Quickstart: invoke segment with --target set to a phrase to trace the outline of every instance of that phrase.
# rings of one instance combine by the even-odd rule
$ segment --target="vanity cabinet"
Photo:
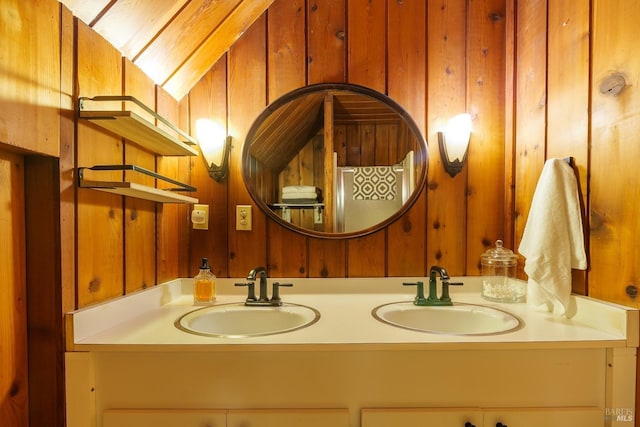
[[[420,427],[432,425],[442,427],[565,427],[570,426],[593,427],[602,427],[605,418],[602,410],[594,407],[578,407],[574,408],[494,408],[490,409],[472,408],[385,408],[363,409],[361,415],[361,427],[385,427],[389,426]]]
[[[321,427],[349,427],[349,413],[347,409],[258,409],[254,410],[230,410],[227,415],[227,427],[277,427],[288,426]]]
[[[183,427],[226,427],[226,411],[218,410],[178,410],[170,409],[164,410],[156,409],[146,410],[142,409],[138,410],[134,409],[116,409],[105,411],[103,415],[103,427],[174,427],[178,426]]]
[[[347,409],[271,409],[249,410],[221,410],[187,409],[109,409],[103,413],[103,427],[110,427],[250,427],[272,427],[293,426],[316,427],[349,427],[349,413]]]

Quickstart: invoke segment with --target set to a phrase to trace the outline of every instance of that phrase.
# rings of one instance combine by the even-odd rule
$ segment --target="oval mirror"
[[[332,238],[356,237],[373,232],[389,224],[398,218],[414,203],[425,183],[428,163],[427,144],[414,121],[397,103],[385,95],[365,87],[349,84],[330,83],[306,86],[289,93],[276,100],[261,113],[251,127],[243,146],[243,179],[252,198],[267,215],[285,227],[312,236]]]

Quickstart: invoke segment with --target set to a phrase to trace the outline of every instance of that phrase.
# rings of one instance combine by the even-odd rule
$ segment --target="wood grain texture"
[[[518,2],[516,11],[516,38],[518,42],[516,54],[516,66],[515,97],[516,106],[515,139],[516,145],[514,154],[516,190],[515,197],[515,235],[514,248],[518,247],[526,222],[530,205],[545,158],[546,134],[546,54],[547,0],[535,0],[527,2]]]
[[[268,104],[289,92],[306,84],[306,40],[305,36],[306,10],[306,2],[301,0],[285,2],[276,2],[269,8],[267,16],[267,61],[268,70],[267,74]],[[307,261],[309,258],[307,237],[290,231],[271,220],[267,219],[267,244],[268,268],[270,275],[278,277],[306,277],[308,273]],[[294,162],[297,182],[313,182],[313,174],[305,178],[304,174],[305,168],[299,158]],[[300,219],[300,215],[306,213],[299,211],[293,214],[299,216],[296,220],[300,225],[304,219]],[[313,144],[305,152],[313,155]],[[313,156],[311,156],[310,163],[304,163],[313,167]]]
[[[346,78],[345,57],[345,39],[346,31],[345,0],[327,0],[322,2],[312,1],[307,1],[307,54],[308,80],[309,84],[329,82],[344,82]]]
[[[426,97],[418,95],[426,93],[426,79],[422,78],[426,72],[426,32],[423,24],[426,20],[426,3],[418,0],[399,2],[388,2],[389,23],[387,49],[393,55],[387,55],[388,80],[388,96],[403,106],[415,122],[422,135],[426,135]],[[386,274],[390,276],[426,275],[428,267],[426,263],[426,242],[427,192],[419,187],[420,196],[413,207],[400,219],[388,227],[387,270]],[[388,154],[393,158],[393,150]]]
[[[0,142],[16,148],[55,156],[59,155],[59,137],[60,67],[60,18],[59,5],[56,1],[46,0],[35,0],[31,2],[16,0],[3,1],[0,17],[0,36],[3,46],[0,58]]]
[[[76,309],[76,182],[75,177],[76,121],[75,100],[77,95],[75,91],[75,54],[74,41],[76,37],[74,19],[70,11],[64,7],[61,7],[61,62],[60,132],[60,234],[65,237],[61,240],[61,253],[62,313]]]
[[[156,202],[129,197],[124,197],[124,243],[125,293],[133,292],[156,284],[156,257],[157,253],[155,220],[156,214]],[[156,110],[155,84],[141,70],[128,60],[123,59],[124,84],[123,93],[128,96],[133,96],[151,109]],[[124,152],[124,164],[132,164],[152,171],[156,171],[156,156],[152,153],[125,139]],[[129,182],[133,182],[155,188],[155,181],[152,177],[127,171],[124,179]],[[124,108],[131,108],[135,112],[142,113],[136,105]]]
[[[25,156],[25,208],[26,252],[27,266],[26,270],[28,321],[29,410],[29,425],[40,425],[63,426],[65,418],[64,403],[64,330],[62,304],[62,290],[60,266],[61,237],[60,232],[60,191],[58,178],[60,174],[59,163],[57,159],[47,156]]]
[[[505,4],[504,0],[482,1],[469,1],[468,22],[470,35],[467,40],[467,110],[473,117],[473,131],[468,155],[467,222],[466,230],[467,240],[466,275],[481,275],[480,262],[480,255],[490,247],[494,247],[497,239],[506,240],[507,228],[505,218],[506,214],[505,195],[505,142],[503,137],[504,131],[505,64],[504,55],[505,48],[506,16]]]
[[[188,238],[191,206],[180,204],[161,204],[156,206],[156,230],[157,247],[156,264],[157,283],[164,283],[175,278],[189,276],[190,274],[180,274],[188,264],[189,252]],[[177,157],[157,156],[156,161],[158,174],[183,182],[191,184],[190,162],[192,157]],[[189,127],[180,125],[180,118],[179,103],[163,89],[156,86],[157,113],[189,134]],[[157,124],[161,127],[165,126],[161,123]]]
[[[429,146],[430,164],[428,178],[428,184],[427,265],[440,265],[448,269],[450,274],[458,275],[465,274],[467,237],[459,231],[466,228],[467,219],[466,202],[467,167],[453,179],[444,171],[438,149],[436,132],[444,126],[450,117],[467,111],[466,87],[467,77],[466,24],[467,20],[466,1],[454,0],[443,3],[428,2],[428,21],[427,49],[428,55],[427,72],[428,104],[427,139],[431,142]]]
[[[360,0],[351,0],[346,4],[349,11],[347,25],[349,29],[349,34],[347,38],[348,54],[347,59],[347,74],[349,82],[369,87],[382,93],[386,93],[386,74],[385,51],[387,34],[386,27],[386,9],[381,1],[377,3]],[[348,277],[375,276],[384,276],[386,272],[386,261],[385,250],[387,243],[385,229],[360,238],[349,240],[347,244],[348,254],[358,255],[347,257]],[[361,150],[362,145],[375,146],[371,140],[374,134],[364,125],[347,124],[346,129],[347,156],[345,165],[360,165],[375,164],[373,157],[375,150]],[[366,67],[359,66],[366,63]]]
[[[640,199],[640,169],[637,164],[640,157],[640,146],[635,142],[640,131],[640,95],[633,85],[640,74],[640,58],[634,53],[637,42],[637,24],[640,17],[640,3],[620,0],[607,2],[599,0],[594,3],[594,16],[593,27],[591,92],[592,96],[590,189],[591,270],[589,276],[589,295],[602,299],[640,307],[640,302],[626,293],[627,286],[639,287],[638,261],[640,257],[640,245],[638,239],[640,224],[637,213],[638,203]],[[618,96],[612,96],[601,92],[600,87],[604,79],[613,73],[619,73],[626,77],[627,85]]]
[[[159,84],[165,82],[193,52],[195,47],[200,46],[214,30],[220,26],[226,16],[232,12],[242,0],[237,0],[212,2],[205,0],[195,0],[187,3],[172,20],[171,24],[158,33],[144,50],[138,54],[134,60],[136,64],[146,71],[153,80]],[[167,55],[166,52],[185,52],[180,54]],[[190,28],[194,31],[184,31],[185,28]],[[155,8],[162,7],[156,4]]]
[[[5,241],[0,246],[0,281],[2,288],[0,295],[0,373],[0,396],[0,425],[28,427],[28,410],[27,337],[27,295],[25,271],[26,267],[24,208],[24,161],[21,155],[0,150],[0,233]]]
[[[247,30],[254,23],[260,20],[266,10],[273,0],[243,0],[240,6],[231,12],[220,26],[215,29],[202,44],[198,45],[191,55],[182,62],[180,66],[163,85],[163,88],[173,95],[176,99],[180,99],[192,88],[194,83],[206,73],[206,69],[218,60]],[[184,31],[180,27],[177,31]],[[230,2],[217,2],[221,4]]]
[[[582,207],[583,228],[587,231],[589,218],[586,207],[589,206],[588,187],[589,147],[586,143],[589,139],[589,113],[588,109],[590,92],[589,83],[589,43],[590,1],[583,0],[570,2],[549,1],[548,18],[547,104],[547,158],[573,157],[577,177]],[[587,294],[586,272],[574,270],[572,284],[573,291],[580,294]],[[585,245],[588,254],[588,240],[585,236]]]
[[[209,176],[204,159],[201,155],[191,158],[191,182],[198,190],[198,196],[200,203],[209,205],[209,230],[194,230],[190,232],[189,267],[193,277],[197,271],[201,258],[207,257],[212,268],[212,272],[217,276],[225,277],[228,273],[228,236],[227,225],[230,221],[229,217],[227,188],[225,183],[218,183]],[[208,119],[226,129],[228,109],[226,92],[227,88],[227,57],[223,56],[198,84],[189,97],[189,107],[191,123],[191,129],[195,129],[196,121],[200,119]],[[239,139],[233,139],[234,148],[240,144]]]
[[[81,307],[123,294],[124,290],[124,261],[123,200],[121,196],[85,189],[78,189],[77,206],[77,290],[78,306]],[[81,22],[77,21],[77,85],[80,96],[111,95],[122,95],[122,62],[120,54],[102,38]],[[122,164],[124,153],[121,139],[80,120],[77,125],[77,166],[93,166],[99,164]],[[121,173],[106,172],[103,176],[107,179],[116,181],[121,180]],[[115,110],[121,108],[116,102]]]
[[[231,153],[227,191],[229,199],[227,231],[229,235],[228,253],[229,261],[229,276],[234,277],[245,277],[252,268],[267,265],[267,217],[254,204],[244,185],[242,177],[242,150],[241,144],[255,117],[263,110],[267,103],[266,82],[267,61],[266,46],[266,18],[264,14],[233,47],[228,54],[229,131],[237,142]],[[236,205],[253,205],[252,213],[253,221],[251,232],[235,230],[236,212]]]

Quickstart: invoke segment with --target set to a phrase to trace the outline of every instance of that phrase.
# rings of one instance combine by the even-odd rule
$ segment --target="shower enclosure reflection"
[[[401,215],[415,200],[426,179],[427,161],[426,143],[413,121],[401,107],[384,95],[364,87],[344,84],[322,84],[304,87],[284,96],[272,104],[259,116],[250,129],[243,147],[243,176],[249,192],[260,208],[276,221],[286,227],[303,233],[321,237],[341,237],[363,235],[385,226]]]

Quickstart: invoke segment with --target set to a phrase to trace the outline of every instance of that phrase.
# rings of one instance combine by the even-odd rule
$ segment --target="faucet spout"
[[[449,280],[449,276],[445,268],[438,266],[432,266],[430,269],[430,275],[437,274],[439,274],[442,280]]]
[[[267,279],[268,275],[265,267],[256,267],[250,271],[247,277],[247,280],[255,281],[259,274],[259,292],[258,303],[265,303],[269,302],[267,295]]]

